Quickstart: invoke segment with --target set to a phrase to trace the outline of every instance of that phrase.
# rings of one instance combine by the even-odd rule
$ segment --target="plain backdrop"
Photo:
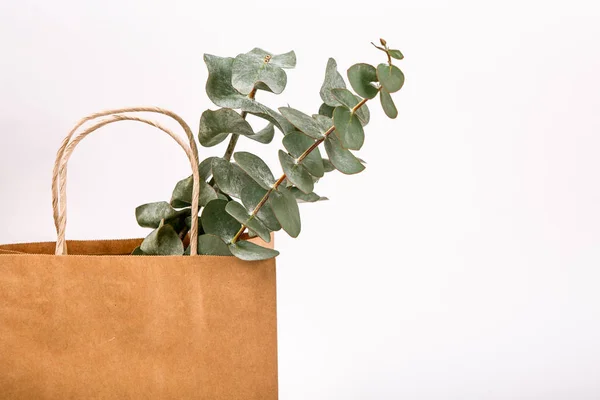
[[[343,72],[355,62],[382,63],[382,54],[368,43],[382,37],[404,53],[405,86],[395,97],[400,116],[392,122],[374,102],[366,143],[359,156],[369,162],[365,172],[356,176],[328,175],[315,189],[331,201],[301,206],[303,232],[296,241],[282,233],[277,236],[280,375],[281,400],[356,399],[600,399],[600,189],[597,173],[600,167],[600,10],[595,1],[389,1],[221,2],[126,0],[78,1],[0,0],[0,243],[54,240],[49,187],[55,152],[66,133],[84,115],[109,108],[142,105],[162,106],[180,113],[196,131],[202,110],[214,108],[203,91],[207,74],[202,54],[233,56],[259,46],[275,53],[296,50],[298,67],[288,73],[288,88],[281,96],[259,93],[258,99],[272,106],[290,105],[310,113],[319,109],[319,93],[328,56],[336,58]],[[73,156],[69,176],[69,238],[139,237],[149,232],[136,226],[133,209],[140,204],[169,199],[174,184],[190,172],[185,156],[170,138],[145,126],[127,122],[109,127],[85,140]],[[279,173],[276,156],[281,134],[268,147],[241,140],[238,148],[259,153]],[[222,154],[224,146],[201,150],[201,157]]]

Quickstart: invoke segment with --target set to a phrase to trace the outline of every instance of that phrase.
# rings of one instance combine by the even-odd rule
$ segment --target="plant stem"
[[[273,185],[266,193],[251,213],[250,218],[254,218],[267,201],[271,193],[279,187],[284,182],[287,177],[285,172]],[[300,155],[296,161],[299,164],[315,149],[322,143],[323,143],[328,136],[335,131],[335,125],[332,125],[323,135],[323,137],[314,142],[309,148]],[[246,225],[242,224],[242,226],[231,241],[232,245],[239,239],[246,229]],[[353,114],[365,104],[369,100],[365,98],[361,100],[358,104],[351,109],[351,113]]]
[[[239,139],[239,134],[232,134],[225,153],[223,157],[225,160],[230,161],[233,154],[236,146]],[[257,91],[256,87],[248,94],[248,98],[254,99]],[[240,116],[245,120],[248,114],[246,111],[242,111]],[[210,185],[213,186],[215,182],[214,176],[209,182]]]

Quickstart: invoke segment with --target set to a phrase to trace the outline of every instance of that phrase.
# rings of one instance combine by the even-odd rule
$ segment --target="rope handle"
[[[185,152],[191,164],[193,180],[192,199],[192,224],[190,232],[191,241],[190,254],[193,256],[197,255],[198,216],[200,185],[198,153],[194,138],[190,128],[179,116],[167,110],[153,107],[139,107],[105,111],[100,113],[93,114],[83,119],[75,126],[64,140],[58,152],[54,166],[52,181],[52,201],[54,220],[57,232],[56,255],[67,255],[67,250],[65,237],[67,216],[66,210],[67,200],[66,192],[67,176],[67,163],[78,143],[91,133],[104,126],[119,121],[138,121],[156,127],[171,136]],[[158,123],[147,119],[123,114],[131,112],[152,112],[166,115],[176,120],[183,128],[189,140],[189,145],[171,131]],[[71,141],[71,138],[84,123],[105,116],[109,117],[86,129]]]

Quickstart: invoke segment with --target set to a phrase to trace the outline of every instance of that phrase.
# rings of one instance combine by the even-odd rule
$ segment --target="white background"
[[[400,112],[397,121],[387,120],[376,103],[371,105],[374,120],[367,128],[367,143],[359,155],[369,162],[365,173],[356,176],[330,175],[316,187],[330,202],[302,205],[303,232],[297,241],[278,234],[280,388],[281,400],[352,399],[600,399],[600,188],[598,181],[600,138],[600,13],[595,2],[375,1],[297,2],[297,6],[281,1],[249,2],[152,1],[0,0],[0,242],[53,240],[50,201],[50,177],[54,154],[62,138],[79,118],[96,111],[122,106],[157,105],[179,112],[196,130],[200,113],[213,106],[204,93],[206,74],[202,53],[232,56],[258,46],[279,54],[294,48],[298,57],[297,69],[290,72],[288,88],[281,97],[260,93],[258,99],[274,106],[287,104],[312,113],[320,106],[319,91],[327,58],[335,57],[343,70],[356,62],[381,63],[381,54],[368,43],[382,37],[405,54],[406,86],[395,97]],[[167,136],[127,121],[86,138],[71,159],[69,179],[69,238],[103,238],[141,236],[148,232],[136,226],[133,211],[138,204],[169,199],[174,182],[190,174],[184,154]],[[268,148],[241,140],[240,148],[258,152],[279,173],[276,159],[280,137]],[[224,146],[201,150],[201,156],[222,154]]]

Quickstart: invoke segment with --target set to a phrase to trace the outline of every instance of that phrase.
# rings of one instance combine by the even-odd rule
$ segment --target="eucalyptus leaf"
[[[314,187],[314,183],[311,176],[304,166],[296,163],[296,160],[288,154],[282,150],[279,150],[279,159],[282,166],[283,170],[287,177],[287,179],[305,193],[309,193],[313,191]]]
[[[274,136],[274,125],[270,122],[266,127],[257,132],[253,135],[248,137],[251,139],[263,144],[267,144],[271,142],[273,140]]]
[[[136,213],[136,220],[141,227],[152,228],[157,228],[162,220],[171,218],[177,215],[179,213],[168,203],[163,201],[161,202],[151,203],[142,205],[136,208],[135,215]]]
[[[377,70],[377,75],[380,82],[383,88],[387,90],[389,93],[393,93],[399,91],[402,87],[404,83],[404,75],[400,69],[394,65],[390,65],[382,63],[378,65]]]
[[[393,58],[400,60],[402,60],[404,57],[400,50],[392,49],[387,51],[389,55]]]
[[[320,107],[318,113],[320,115],[326,116],[327,117],[332,118],[335,107],[330,106],[325,103],[323,103]]]
[[[357,115],[353,113],[345,106],[340,106],[335,108],[333,119],[335,126],[335,130],[340,140],[341,146],[347,149],[359,150],[364,143],[364,139],[365,139],[363,127]]]
[[[294,51],[291,51],[286,53],[277,55],[273,55],[270,62],[272,65],[287,69],[295,68],[297,60],[296,59],[296,55]]]
[[[208,180],[208,179],[212,174],[212,160],[218,157],[206,157],[199,165],[199,171],[200,179],[204,180]]]
[[[346,85],[342,76],[337,69],[337,63],[333,58],[329,58],[326,68],[325,78],[320,91],[320,96],[325,104],[331,107],[335,107],[341,105],[331,92],[332,89],[337,88],[346,88]]]
[[[385,113],[389,118],[393,119],[397,117],[398,113],[397,109],[390,94],[386,90],[382,88],[380,95],[380,99],[382,107]]]
[[[191,206],[192,201],[193,183],[193,176],[190,176],[177,183],[173,191],[171,199],[171,205],[176,208],[182,208]],[[217,194],[215,190],[211,185],[204,181],[200,182],[200,189],[199,206],[205,206],[208,202],[217,198]]]
[[[293,186],[290,190],[298,201],[299,202],[311,202],[309,203],[320,201],[324,201],[329,199],[326,197],[322,197],[317,194],[313,192],[309,193],[308,194],[304,193],[297,188]]]
[[[255,232],[263,241],[267,242],[271,242],[270,232],[268,228],[266,228],[264,224],[254,216],[250,215],[242,205],[234,201],[230,201],[226,207],[226,211],[232,216],[239,222],[244,225],[249,229]]]
[[[276,181],[271,171],[265,162],[257,156],[248,152],[235,152],[234,157],[237,164],[253,179],[262,187],[266,189],[271,188]]]
[[[258,187],[258,184],[249,176],[243,171],[241,167],[222,158],[217,158],[213,160],[213,176],[218,187],[221,191],[233,197],[240,198],[241,192],[244,187],[253,185]]]
[[[183,255],[184,251],[184,247],[182,241],[171,225],[163,225],[156,229],[141,243],[140,248],[143,253],[149,255]]]
[[[333,125],[333,121],[332,118],[322,115],[317,115],[319,114],[311,116],[317,121],[318,125],[319,124],[320,128],[323,132],[327,132],[331,129]]]
[[[353,155],[351,151],[343,148],[337,135],[328,135],[325,141],[325,148],[331,162],[335,167],[336,169],[345,174],[357,174],[365,169],[364,165]]]
[[[200,120],[199,137],[200,144],[206,147],[210,147],[221,143],[230,134],[237,134],[247,136],[253,136],[254,132],[249,123],[237,112],[229,108],[222,108],[216,111],[206,110],[202,115]]]
[[[335,97],[338,98],[341,104],[351,109],[357,105],[362,99],[346,89],[333,89],[332,92]],[[360,120],[363,126],[367,125],[370,119],[370,113],[368,108],[366,104],[364,104],[356,110],[356,114]]]
[[[315,140],[299,132],[292,132],[285,136],[282,141],[284,146],[293,157],[297,158],[314,144]],[[324,167],[320,151],[317,147],[307,155],[305,159],[301,163],[311,175],[318,177],[324,177]]]
[[[227,108],[240,109],[254,115],[267,120],[273,124],[284,133],[293,130],[293,126],[277,112],[261,104],[236,90],[232,85],[232,67],[234,59],[229,57],[221,57],[205,54],[204,59],[209,73],[206,85],[206,92],[210,100],[218,106]]]
[[[277,190],[273,191],[270,196],[268,201],[272,208],[274,213],[283,229],[285,231],[292,237],[298,237],[301,230],[301,223],[298,205],[295,197],[289,189],[280,186]]]
[[[324,167],[325,174],[326,173],[331,172],[335,170],[336,169],[329,159],[323,158],[322,160]]]
[[[232,86],[238,91],[243,94],[248,94],[257,86],[277,94],[283,92],[287,83],[287,76],[284,70],[271,62],[273,55],[259,48],[256,48],[247,53],[238,55],[234,60],[232,66]]]
[[[371,65],[363,63],[358,63],[349,68],[347,72],[349,81],[352,87],[357,94],[364,98],[371,99],[377,95],[378,89],[372,85],[373,83],[378,81],[376,68]]]
[[[261,201],[267,192],[268,191],[256,186],[248,186],[243,189],[241,195],[241,201],[245,208],[251,213]],[[268,202],[261,206],[256,216],[270,231],[277,231],[281,229],[281,226]]]
[[[141,250],[141,248],[139,246],[132,251],[131,255],[136,256],[142,256],[146,254]]]
[[[223,256],[231,256],[228,246],[221,238],[215,235],[209,234],[205,234],[198,237],[198,254],[204,255]]]
[[[241,224],[226,211],[226,207],[229,201],[217,199],[210,202],[203,208],[201,218],[202,218],[203,228],[205,233],[215,235],[221,238],[228,244],[241,228]]]
[[[294,126],[300,131],[313,138],[318,139],[323,138],[323,132],[320,126],[316,120],[310,116],[290,107],[282,107],[278,109],[282,115]]]
[[[279,255],[279,252],[275,250],[266,248],[263,247],[248,241],[239,241],[234,244],[229,244],[229,249],[234,256],[243,260],[248,261],[257,261],[269,259],[273,258]]]

